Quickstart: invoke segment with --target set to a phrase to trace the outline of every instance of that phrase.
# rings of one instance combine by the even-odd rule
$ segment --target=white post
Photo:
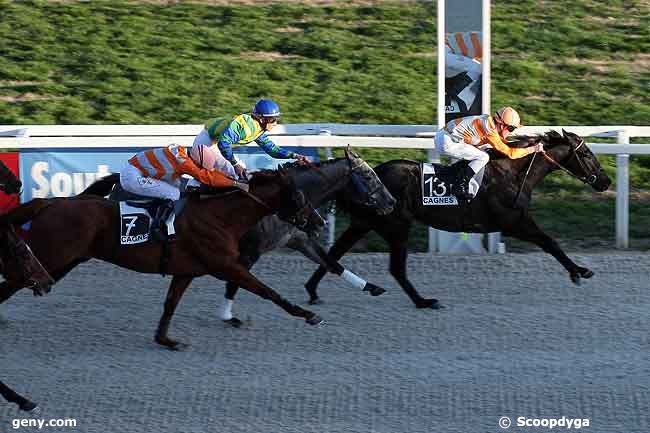
[[[331,248],[335,241],[335,230],[336,218],[335,213],[330,211],[327,215],[327,235],[326,246],[328,250]],[[325,156],[328,160],[333,158],[332,148],[327,147],[324,151]],[[332,136],[331,131],[323,129],[319,131],[319,135],[324,136]]]
[[[629,244],[629,154],[617,154],[616,161],[616,179],[617,185],[616,190],[616,244],[617,248],[628,248]],[[629,134],[627,130],[619,130],[617,134],[617,144],[629,144]]]
[[[438,0],[437,5],[437,123],[436,130],[445,125],[445,52],[445,0]],[[431,254],[437,252],[438,248],[438,230],[429,227],[428,232],[428,252]],[[428,158],[430,162],[436,162],[440,161],[434,149],[428,150]]]
[[[482,110],[485,115],[491,113],[491,8],[491,0],[482,0],[482,48],[483,46],[481,65],[482,63]],[[487,248],[490,253],[498,253],[501,240],[501,232],[488,233]]]

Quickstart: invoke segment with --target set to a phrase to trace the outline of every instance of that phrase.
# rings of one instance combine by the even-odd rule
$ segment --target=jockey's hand
[[[304,155],[294,153],[292,157],[294,158],[293,159],[297,160],[298,163],[302,165],[310,165],[311,163],[309,159]]]
[[[249,186],[248,182],[239,180],[235,180],[237,181],[234,181],[234,186],[244,191],[248,192],[249,190]]]
[[[539,143],[533,146],[533,150],[535,153],[538,152],[544,152],[544,148],[543,143]]]
[[[241,179],[247,179],[247,177],[246,168],[241,164],[237,164],[233,166],[233,167],[238,178]]]

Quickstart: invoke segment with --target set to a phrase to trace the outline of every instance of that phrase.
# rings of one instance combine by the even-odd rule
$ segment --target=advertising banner
[[[23,203],[35,198],[56,197],[67,197],[79,194],[96,180],[112,173],[119,172],[134,154],[144,149],[135,148],[101,149],[96,148],[84,150],[76,149],[27,149],[20,152],[20,171],[23,184],[23,192],[21,198]],[[249,172],[261,169],[276,169],[277,165],[287,161],[272,158],[258,148],[252,147],[236,147],[236,154],[247,165]],[[318,154],[316,149],[294,148],[287,149],[305,154],[313,160],[317,160]]]

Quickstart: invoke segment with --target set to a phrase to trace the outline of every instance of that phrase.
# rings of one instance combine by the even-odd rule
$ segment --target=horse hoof
[[[586,268],[581,268],[579,271],[581,277],[587,279],[588,279],[594,276],[594,272]]]
[[[576,273],[572,273],[570,277],[572,282],[576,285],[580,286],[581,280],[581,276],[578,274]]]
[[[29,401],[26,402],[19,406],[20,409],[26,412],[33,412],[37,410],[38,406],[36,403]]]
[[[306,319],[306,322],[310,325],[314,326],[316,325],[320,325],[324,323],[324,321],[320,316],[316,315],[315,315],[309,319]]]
[[[386,292],[386,290],[381,287],[380,287],[368,282],[365,286],[363,290],[363,291],[367,291],[369,292],[371,296],[378,296]]]
[[[227,325],[231,326],[235,328],[241,328],[243,325],[243,321],[235,317],[232,318],[227,320],[223,320],[223,322]]]
[[[156,342],[161,345],[172,351],[181,351],[189,347],[189,344],[183,343],[169,339],[156,339]]]
[[[308,304],[311,305],[319,305],[323,304],[323,302],[319,297],[315,297],[308,300]]]
[[[424,299],[422,300],[421,300],[416,303],[416,307],[420,309],[426,308],[431,309],[441,309],[445,307],[436,299]]]
[[[183,351],[189,348],[189,344],[185,343],[178,342],[174,342],[171,346],[167,346],[169,350],[174,351]]]

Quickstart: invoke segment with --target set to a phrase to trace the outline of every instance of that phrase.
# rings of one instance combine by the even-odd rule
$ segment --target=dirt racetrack
[[[549,256],[539,253],[460,257],[412,255],[409,261],[410,277],[422,294],[438,297],[448,308],[438,311],[416,310],[389,274],[386,254],[346,255],[345,265],[389,291],[376,299],[350,288],[335,276],[326,277],[319,292],[326,303],[312,308],[327,320],[324,326],[312,327],[246,292],[241,293],[233,311],[248,322],[244,330],[225,327],[216,315],[216,302],[222,300],[224,283],[206,278],[196,280],[180,305],[169,335],[192,344],[184,352],[169,352],[151,341],[163,304],[169,278],[138,274],[95,261],[77,268],[46,297],[35,299],[25,290],[0,307],[0,379],[41,403],[40,414],[26,416],[14,406],[0,402],[0,431],[39,431],[27,428],[13,430],[13,418],[76,419],[77,428],[44,428],[40,431],[98,433],[138,432],[299,433],[488,433],[502,431],[497,423],[503,415],[512,418],[511,432],[567,431],[566,427],[516,427],[517,417],[589,419],[585,432],[650,432],[650,343],[650,254],[632,253],[573,255],[577,262],[596,271],[596,276],[579,287],[572,285],[565,271]],[[302,286],[315,266],[298,255],[275,254],[265,256],[253,272],[294,302],[303,304],[307,297]]]

